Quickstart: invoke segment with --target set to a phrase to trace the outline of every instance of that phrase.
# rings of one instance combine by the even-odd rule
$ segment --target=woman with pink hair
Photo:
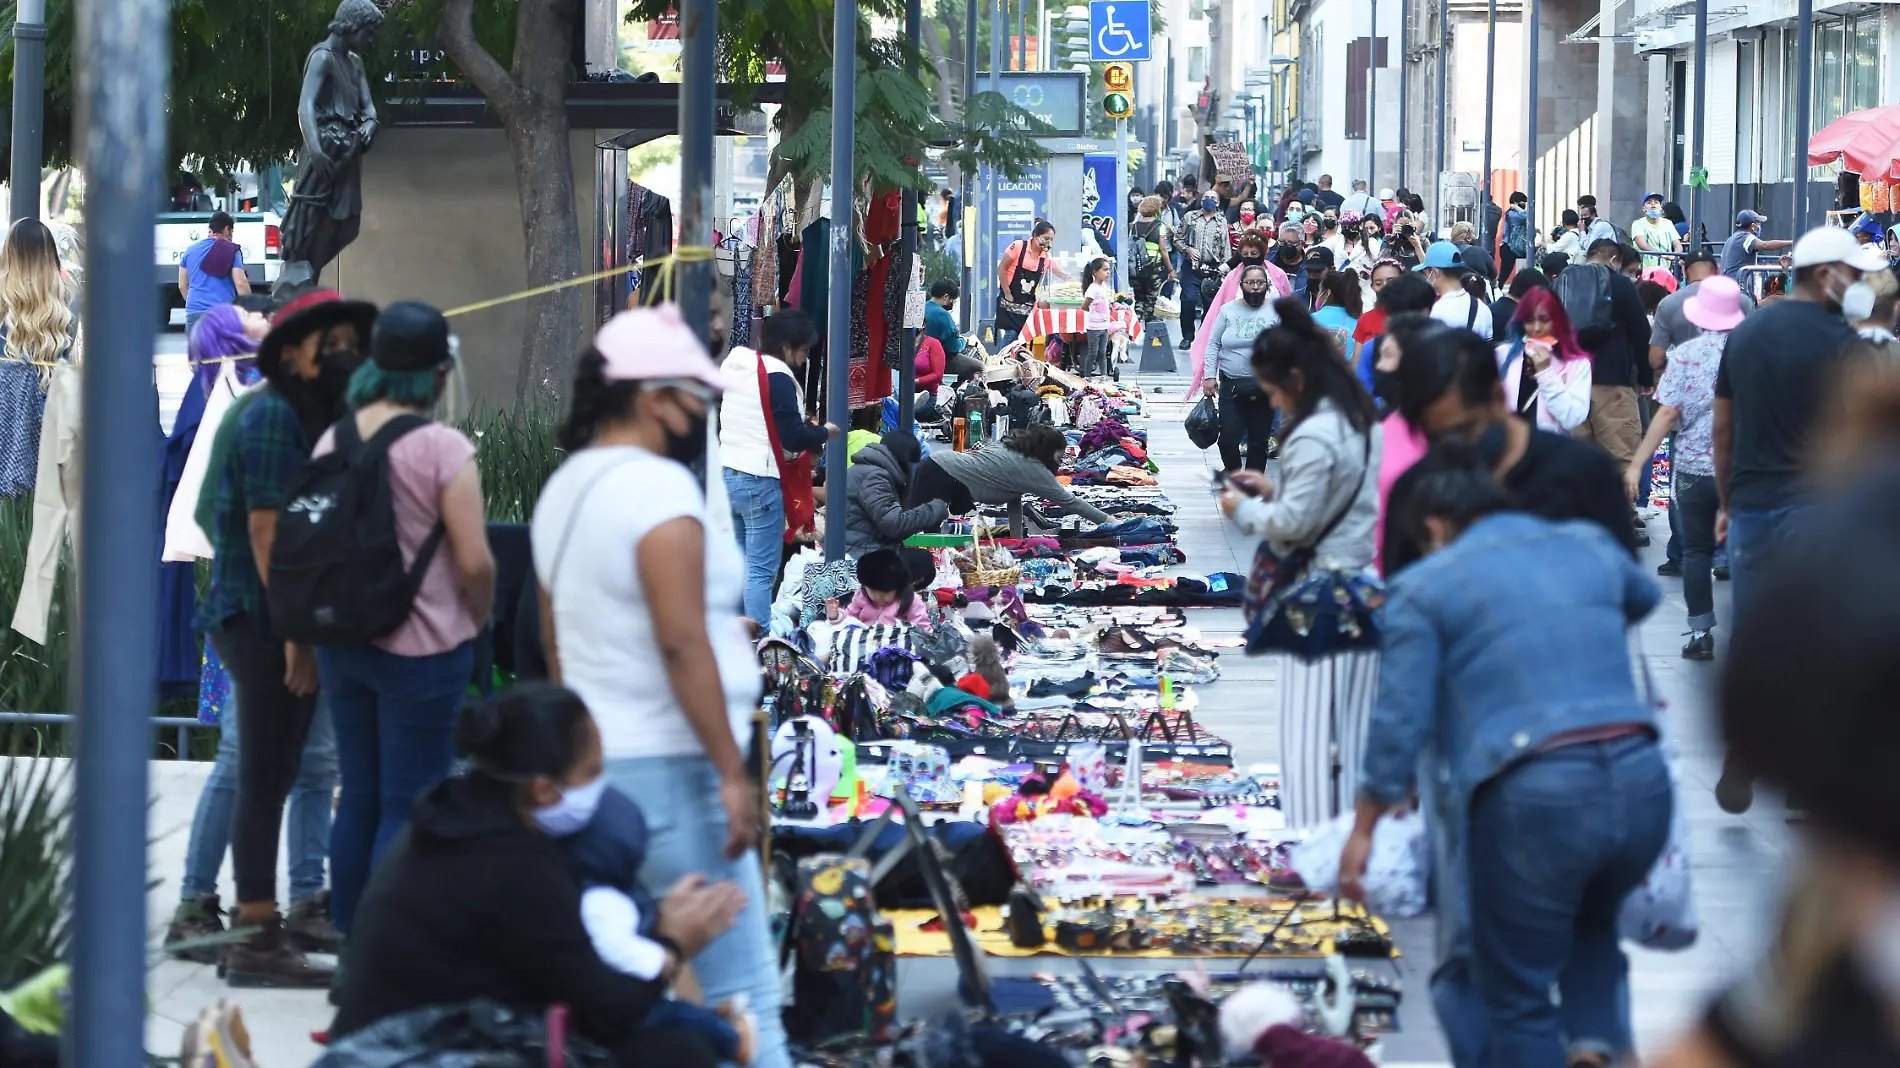
[[[1586,419],[1590,409],[1592,366],[1589,354],[1581,348],[1561,301],[1549,288],[1536,287],[1524,294],[1511,323],[1510,340],[1496,348],[1500,374],[1507,403],[1519,414],[1531,418],[1537,428],[1567,434]]]

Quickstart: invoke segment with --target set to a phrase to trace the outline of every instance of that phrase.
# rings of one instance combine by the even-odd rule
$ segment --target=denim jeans
[[[1672,505],[1668,511],[1670,534],[1666,547],[1666,558],[1670,563],[1680,566],[1683,558],[1681,523],[1678,506]],[[1717,544],[1713,556],[1713,567],[1726,569],[1729,565],[1729,553],[1726,544]]]
[[[300,759],[299,772],[289,796],[286,841],[291,903],[312,899],[324,889],[332,826],[333,793],[338,779],[337,746],[328,705],[320,700]],[[220,736],[213,767],[202,790],[189,834],[185,870],[181,885],[181,901],[216,893],[218,876],[230,843],[239,751],[239,716],[229,707],[220,723]]]
[[[765,893],[757,853],[749,852],[735,861],[724,857],[728,825],[720,802],[718,775],[704,756],[610,759],[605,770],[608,782],[641,804],[651,833],[640,881],[658,900],[681,877],[700,873],[710,880],[732,880],[744,893],[748,902],[733,928],[710,943],[691,963],[706,1005],[715,1006],[745,994],[757,1026],[754,1068],[791,1068],[780,1013],[781,995],[777,951],[767,918]]]
[[[1758,594],[1764,571],[1779,546],[1795,528],[1797,519],[1806,511],[1805,506],[1797,505],[1761,511],[1730,511],[1728,539],[1733,589],[1733,613],[1738,619],[1743,615],[1747,599]]]
[[[1692,631],[1706,631],[1717,625],[1713,602],[1713,568],[1716,548],[1714,530],[1719,501],[1714,478],[1677,471],[1673,477],[1672,524],[1680,525],[1684,547],[1681,565],[1688,626]]]
[[[1564,1068],[1569,1051],[1590,1051],[1620,1058],[1633,1048],[1627,998],[1628,963],[1618,941],[1617,918],[1626,895],[1646,877],[1668,836],[1674,791],[1658,745],[1645,735],[1566,746],[1527,758],[1484,784],[1473,797],[1470,812],[1470,886],[1474,961],[1488,1018],[1487,1063],[1498,1068]]]
[[[449,773],[454,757],[453,729],[474,668],[473,642],[467,642],[449,652],[427,656],[401,656],[367,644],[319,648],[318,659],[322,688],[334,716],[342,783],[331,844],[333,876],[332,919],[338,930],[346,934],[375,862],[407,823],[414,800]]]
[[[736,471],[726,467],[724,476],[739,548],[746,561],[745,608],[747,617],[762,623],[769,620],[775,581],[781,561],[786,518],[779,480]]]

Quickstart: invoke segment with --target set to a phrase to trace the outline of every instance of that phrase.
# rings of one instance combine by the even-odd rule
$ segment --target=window
[[[1207,46],[1189,46],[1187,50],[1187,78],[1190,83],[1201,84],[1207,80]]]
[[[1813,130],[1819,130],[1843,115],[1844,96],[1845,22],[1832,22],[1815,26],[1814,42],[1816,54],[1813,108]]]
[[[1205,15],[1205,0],[1189,0],[1188,16],[1190,20],[1198,21],[1204,19]]]
[[[1387,57],[1387,38],[1376,38],[1376,61],[1372,61],[1375,39],[1360,38],[1348,42],[1346,55],[1347,79],[1345,130],[1344,136],[1349,140],[1365,140],[1368,134],[1369,65],[1384,68]]]
[[[1877,106],[1881,103],[1879,69],[1881,50],[1881,20],[1879,16],[1864,15],[1853,20],[1848,39],[1850,74],[1847,108],[1849,112]]]

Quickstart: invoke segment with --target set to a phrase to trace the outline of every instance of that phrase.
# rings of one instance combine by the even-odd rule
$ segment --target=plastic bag
[[[1382,819],[1375,827],[1372,850],[1363,882],[1367,893],[1367,907],[1387,919],[1419,916],[1427,909],[1431,856],[1430,842],[1423,815],[1410,812]],[[1310,889],[1328,893],[1336,891],[1340,856],[1355,824],[1355,813],[1348,811],[1309,832],[1305,840],[1292,849],[1289,860],[1295,871]]]
[[[1644,881],[1629,893],[1618,916],[1619,937],[1656,950],[1683,950],[1693,945],[1699,934],[1699,916],[1693,898],[1689,847],[1689,832],[1680,800],[1673,808],[1669,839]],[[1682,779],[1677,753],[1671,737],[1665,734],[1659,743],[1679,799]]]
[[[332,1043],[312,1068],[542,1068],[551,1063],[564,1063],[575,1068],[613,1068],[614,1059],[598,1046],[570,1034],[559,1041],[560,1057],[551,1058],[548,1023],[543,1017],[526,1015],[493,1002],[478,1001],[462,1005],[419,1009],[389,1017]]]
[[[1214,398],[1203,396],[1185,419],[1185,429],[1192,443],[1198,448],[1205,450],[1215,445],[1218,441],[1220,429],[1218,409]]]

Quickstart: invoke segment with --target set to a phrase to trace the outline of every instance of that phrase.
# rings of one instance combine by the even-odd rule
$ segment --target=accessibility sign
[[[1150,0],[1091,0],[1089,7],[1090,60],[1094,62],[1143,61],[1151,59]]]

